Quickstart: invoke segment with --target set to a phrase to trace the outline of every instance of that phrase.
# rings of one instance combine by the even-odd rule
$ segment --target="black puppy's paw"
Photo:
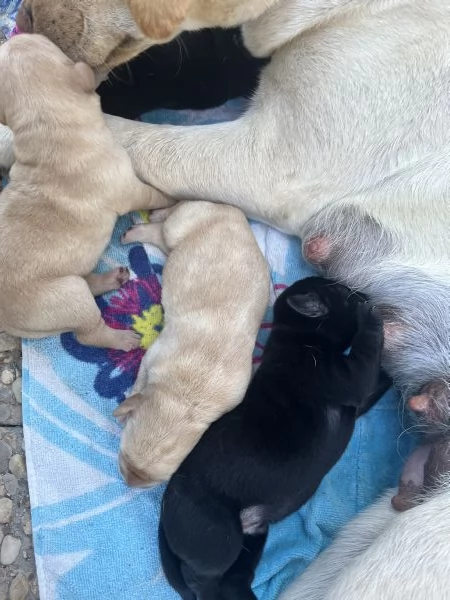
[[[383,336],[383,319],[380,310],[375,306],[368,302],[358,304],[358,312],[357,316],[358,322],[358,331],[363,331],[367,332],[372,331]]]

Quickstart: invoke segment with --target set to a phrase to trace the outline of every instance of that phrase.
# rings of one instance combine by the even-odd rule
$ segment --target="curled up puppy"
[[[309,278],[296,283],[281,294],[274,306],[274,326],[264,352],[262,362],[252,381],[242,402],[212,425],[172,477],[164,494],[160,526],[160,549],[164,571],[169,582],[184,600],[256,600],[250,587],[266,541],[269,525],[279,521],[300,508],[315,493],[322,479],[342,455],[352,435],[357,417],[369,409],[389,386],[389,379],[380,368],[383,339],[382,321],[376,310],[346,287],[321,278]],[[351,346],[350,354],[345,355],[345,350]]]
[[[113,139],[104,121],[95,87],[94,72],[85,64],[72,62],[51,42],[42,36],[25,34],[14,38],[0,47],[0,122],[9,126],[14,134],[16,160],[10,172],[10,183],[0,197],[0,276],[2,283],[0,302],[0,329],[21,337],[38,338],[73,330],[81,343],[127,351],[138,346],[141,340],[135,332],[111,329],[104,322],[93,297],[121,286],[129,277],[127,270],[121,267],[102,275],[92,273],[111,236],[117,217],[132,210],[168,206],[170,202],[166,197],[143,183],[136,177],[127,154]]]
[[[165,314],[165,325],[161,334],[144,356],[132,394],[115,410],[115,416],[126,422],[122,436],[119,463],[124,478],[131,486],[146,487],[168,480],[211,423],[233,408],[242,400],[251,376],[252,354],[260,324],[268,303],[269,291],[268,267],[244,215],[236,208],[204,202],[180,203],[167,211],[165,220],[133,228],[124,237],[123,242],[142,241],[153,243],[169,255],[163,271],[162,302]]]

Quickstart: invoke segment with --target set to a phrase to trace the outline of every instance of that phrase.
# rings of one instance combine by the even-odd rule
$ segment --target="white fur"
[[[450,546],[450,485],[447,481],[440,491],[424,503],[404,513],[396,513],[390,506],[391,491],[344,528],[330,547],[281,595],[280,600],[442,600],[450,597],[448,586],[450,579],[450,562],[448,558]]]

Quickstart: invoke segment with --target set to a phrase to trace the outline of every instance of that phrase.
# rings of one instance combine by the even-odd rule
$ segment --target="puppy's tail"
[[[159,530],[159,546],[162,565],[166,577],[171,586],[176,590],[183,600],[196,600],[196,596],[190,589],[186,583],[181,570],[181,560],[174,554],[169,546],[166,536],[160,521]]]

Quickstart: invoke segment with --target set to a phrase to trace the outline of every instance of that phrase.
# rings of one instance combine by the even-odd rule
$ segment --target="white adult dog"
[[[156,126],[112,118],[108,122],[117,139],[128,149],[140,179],[173,197],[203,199],[231,203],[243,209],[246,214],[303,237],[306,257],[322,266],[327,274],[365,292],[385,311],[387,340],[384,363],[406,394],[414,393],[431,380],[450,380],[450,189],[450,3],[446,0],[175,0],[65,0],[24,0],[21,22],[51,37],[72,57],[90,62],[101,72],[158,41],[176,36],[182,30],[242,23],[246,46],[257,56],[271,56],[248,112],[236,122],[203,127]],[[11,158],[6,135],[0,157]]]
[[[234,204],[250,215],[303,238],[305,255],[312,261],[322,265],[326,273],[365,292],[385,311],[387,341],[384,362],[407,396],[433,381],[450,381],[450,120],[450,1],[444,0],[173,0],[24,0],[23,23],[55,40],[71,58],[88,62],[102,73],[153,44],[173,37],[183,30],[242,24],[247,47],[257,56],[271,56],[248,112],[235,123],[187,128],[139,124],[111,118],[109,126],[128,151],[142,180],[175,197],[213,200]],[[367,545],[369,549],[320,597],[347,600],[447,598],[448,592],[448,484],[441,495],[405,513],[382,520]],[[12,162],[10,133],[4,131],[0,149],[0,165],[7,168]]]
[[[396,513],[390,505],[394,489],[346,526],[331,546],[316,559],[300,577],[281,595],[280,600],[443,600],[449,599],[450,563],[448,559],[450,532],[450,481],[446,481],[442,489],[426,502],[406,512]]]

